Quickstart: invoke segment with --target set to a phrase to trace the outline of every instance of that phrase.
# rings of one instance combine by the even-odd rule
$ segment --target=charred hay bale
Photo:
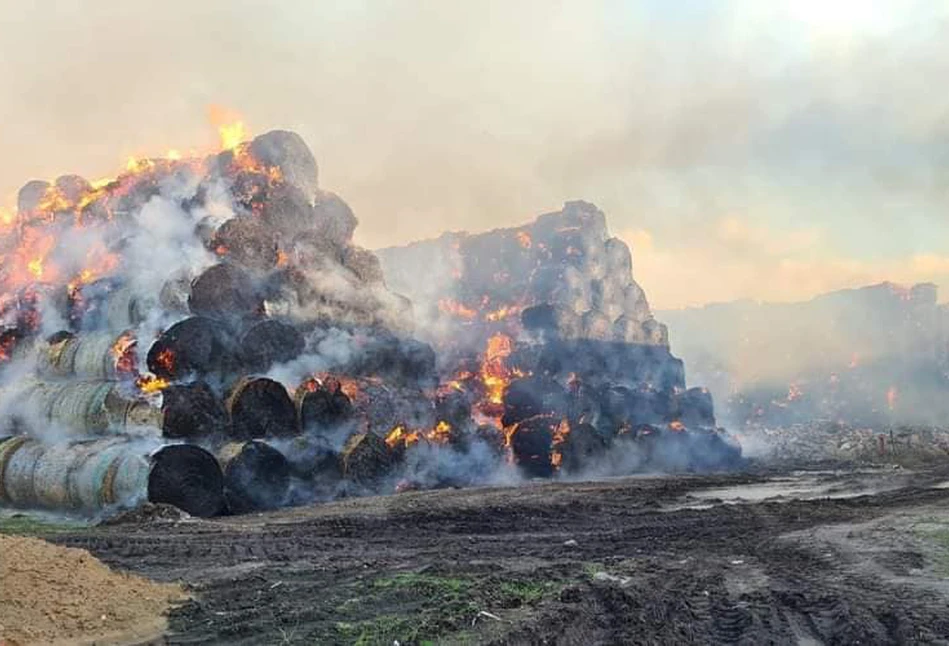
[[[648,318],[642,325],[643,331],[645,336],[646,342],[651,345],[662,346],[669,346],[668,331],[666,326],[652,318]]]
[[[176,323],[163,332],[152,345],[147,354],[146,361],[149,370],[160,378],[168,380],[179,380],[192,375],[206,375],[215,371],[227,362],[225,357],[226,349],[220,334],[220,323],[204,317],[194,316]]]
[[[551,337],[568,339],[581,337],[582,331],[582,321],[579,315],[572,310],[562,306],[545,303],[524,310],[521,315],[522,324],[527,330],[540,334],[545,338]]]
[[[55,285],[38,283],[29,285],[17,290],[11,298],[0,305],[0,316],[9,325],[15,325],[24,336],[32,336],[40,329],[45,316],[51,316],[57,319],[67,317],[69,308],[69,299],[68,290],[65,285]]]
[[[632,256],[629,248],[627,244],[619,238],[614,237],[608,239],[604,244],[607,275],[615,275],[623,280],[628,281],[632,274]]]
[[[352,245],[345,248],[343,252],[342,265],[348,269],[358,278],[360,282],[368,284],[384,284],[384,276],[380,262],[376,255],[372,252],[366,249]]]
[[[78,203],[83,196],[91,192],[92,188],[91,184],[83,177],[76,175],[64,175],[57,178],[54,183],[54,188],[69,204],[74,205]]]
[[[353,405],[350,399],[342,390],[339,382],[333,378],[320,383],[314,380],[309,380],[300,385],[297,389],[294,397],[299,427],[305,431],[323,431],[338,428],[352,419],[355,413]]]
[[[556,447],[561,457],[560,468],[566,473],[578,473],[595,465],[605,454],[610,446],[607,440],[596,428],[589,424],[578,424],[572,426],[560,444]]]
[[[178,444],[164,447],[151,456],[151,469],[148,476],[147,489],[148,502],[171,504],[194,516],[209,517],[220,515],[226,508],[224,493],[224,477],[217,460],[205,450],[193,445]]]
[[[231,421],[232,435],[235,439],[254,439],[291,437],[299,433],[294,404],[283,385],[271,379],[263,377],[245,377],[236,383],[225,403]]]
[[[569,404],[569,396],[565,388],[553,378],[542,375],[531,376],[512,380],[503,395],[504,413],[501,421],[504,427],[508,427],[534,417],[546,415],[564,416],[567,412]]]
[[[315,231],[341,248],[344,248],[351,243],[358,221],[349,206],[337,195],[331,192],[321,191],[317,196],[313,209]]]
[[[235,514],[241,514],[277,508],[283,505],[289,491],[291,470],[289,462],[279,451],[265,443],[256,441],[227,443],[218,450],[218,457],[224,476],[224,493],[229,511]]]
[[[224,405],[208,384],[199,380],[191,383],[169,385],[162,392],[162,429],[164,437],[178,439],[196,439],[223,436],[230,430],[228,417]]]
[[[289,463],[292,476],[307,482],[317,482],[321,484],[330,485],[337,483],[341,477],[340,453],[331,443],[329,439],[321,435],[307,434],[292,439],[283,448],[284,454]]]
[[[553,475],[554,469],[551,456],[555,431],[557,424],[555,419],[545,416],[538,416],[520,422],[511,435],[511,447],[515,462],[521,471],[529,477],[549,477]]]
[[[257,283],[244,271],[232,264],[220,263],[209,268],[193,281],[189,298],[189,306],[192,313],[197,315],[221,318],[225,320],[258,314],[263,308],[262,298],[259,293]]]
[[[313,229],[316,221],[312,198],[295,185],[284,182],[276,182],[267,189],[266,197],[261,203],[258,209],[258,215],[262,223],[280,236],[282,241],[292,240],[296,235]]]
[[[435,415],[437,420],[446,422],[454,429],[463,429],[471,423],[472,406],[469,397],[466,393],[456,390],[437,394],[435,401]]]
[[[613,340],[626,343],[646,343],[646,336],[642,326],[642,322],[624,314],[618,317],[614,322],[612,327],[613,331]]]
[[[258,136],[250,142],[248,150],[255,159],[265,166],[279,168],[283,180],[299,188],[312,198],[318,192],[318,165],[312,153],[302,138],[294,132],[278,130],[274,130]]]
[[[370,331],[371,336],[366,340],[361,353],[339,369],[340,373],[356,376],[382,377],[402,384],[427,386],[434,385],[436,378],[435,366],[436,360],[434,349],[428,344],[409,337],[402,337],[384,330]]]
[[[320,233],[310,231],[306,231],[295,237],[287,245],[291,265],[312,270],[327,266],[343,265],[343,248]]]
[[[611,320],[606,314],[599,310],[591,309],[586,312],[582,315],[581,322],[584,338],[600,341],[607,341],[611,340],[613,331],[613,325]]]
[[[651,316],[649,305],[643,290],[635,281],[624,288],[622,305],[625,315],[634,320],[642,322],[650,318]]]
[[[41,180],[32,180],[20,188],[17,197],[17,209],[22,222],[27,222],[38,208],[47,190],[51,188],[51,183]]]
[[[344,479],[363,485],[370,485],[376,483],[389,472],[392,466],[392,459],[384,439],[372,432],[365,432],[352,435],[347,441],[340,455],[341,469]]]
[[[559,281],[552,290],[550,298],[552,303],[561,305],[566,308],[578,313],[585,311],[592,306],[592,296],[589,282],[578,267],[567,265],[561,271]]]
[[[677,392],[674,396],[672,404],[674,419],[679,421],[688,427],[702,427],[711,428],[715,427],[714,406],[711,395],[706,388],[694,387],[682,392]]]
[[[499,457],[503,455],[505,450],[505,438],[503,432],[498,428],[491,424],[481,424],[475,430],[473,435],[475,439],[480,441],[487,445],[495,456]]]
[[[165,312],[185,314],[189,313],[189,304],[191,289],[191,277],[180,275],[172,278],[164,283],[159,293],[158,300],[161,307]]]
[[[278,261],[278,247],[275,233],[258,216],[240,215],[225,221],[216,231],[210,241],[210,248],[221,257],[225,257],[237,264],[250,269],[264,271],[274,268]]]
[[[288,362],[298,357],[304,351],[305,341],[301,333],[293,326],[274,319],[266,319],[252,325],[240,336],[239,349],[243,366],[249,372],[265,372],[274,364]]]

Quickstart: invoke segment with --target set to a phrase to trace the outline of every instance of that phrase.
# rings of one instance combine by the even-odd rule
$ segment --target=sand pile
[[[164,628],[164,616],[171,604],[184,599],[185,594],[179,586],[152,582],[143,578],[113,571],[84,550],[60,547],[35,538],[0,536],[0,646],[26,646],[30,644],[66,644],[134,642],[159,636]]]

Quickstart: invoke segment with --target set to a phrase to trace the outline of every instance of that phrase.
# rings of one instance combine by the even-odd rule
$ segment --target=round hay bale
[[[262,377],[244,377],[236,384],[226,402],[226,408],[230,416],[233,438],[238,439],[258,439],[270,437],[291,437],[299,433],[297,422],[295,406],[283,385],[271,379]]]
[[[222,514],[226,507],[224,492],[224,477],[218,462],[210,453],[196,446],[180,444],[164,447],[152,455],[147,487],[148,502],[171,504],[194,516],[203,517],[210,517]]]
[[[290,484],[290,464],[282,454],[271,446],[259,441],[227,444],[219,451],[219,458],[223,469],[225,486],[225,496],[229,509],[232,513],[239,514],[277,508],[283,505],[288,493]]]

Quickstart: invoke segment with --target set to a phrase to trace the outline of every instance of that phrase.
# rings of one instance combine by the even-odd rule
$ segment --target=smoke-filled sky
[[[474,231],[519,223],[572,199],[592,200],[607,213],[611,228],[633,245],[634,271],[655,307],[672,307],[738,298],[793,301],[831,289],[887,280],[907,282],[933,280],[949,291],[949,172],[949,95],[941,88],[949,70],[949,3],[944,0],[720,0],[567,1],[311,0],[0,1],[0,195],[8,206],[24,181],[75,171],[93,179],[115,173],[129,156],[212,148],[215,136],[207,121],[209,104],[238,110],[253,133],[281,127],[301,132],[321,165],[321,185],[342,194],[360,218],[358,240],[374,248],[461,229]]]

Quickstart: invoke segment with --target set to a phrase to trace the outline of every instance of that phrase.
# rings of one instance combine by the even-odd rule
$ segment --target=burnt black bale
[[[564,379],[571,373],[575,373],[585,383],[592,385],[611,383],[635,387],[642,385],[657,391],[683,390],[685,386],[684,371],[682,361],[672,355],[665,346],[581,339],[573,340],[552,339],[545,343],[535,344],[517,344],[509,360],[510,367],[535,374],[541,373]]]
[[[470,424],[472,409],[471,402],[468,395],[462,391],[452,390],[451,391],[438,394],[435,400],[435,414],[438,421],[443,421],[451,425],[453,429],[461,429]]]
[[[224,492],[224,477],[217,460],[205,450],[193,445],[179,444],[164,447],[150,457],[152,465],[147,486],[148,502],[171,504],[195,516],[210,517],[223,513],[226,508]]]
[[[323,383],[306,382],[297,389],[294,397],[297,413],[299,426],[304,432],[317,433],[338,429],[352,420],[355,414],[354,408],[350,399],[342,390],[339,382],[332,378]]]
[[[572,426],[569,433],[558,448],[562,457],[561,468],[564,473],[574,474],[595,466],[606,453],[609,447],[609,440],[592,425],[582,423]]]
[[[244,377],[234,385],[225,403],[231,422],[231,438],[243,440],[269,438],[288,438],[299,434],[296,410],[293,401],[282,384],[268,378],[260,377]]]
[[[225,485],[224,490],[226,502],[231,513],[240,514],[278,508],[285,503],[290,485],[291,468],[289,462],[279,451],[265,443],[258,441],[227,444],[220,449],[218,458],[222,465]]]
[[[198,381],[186,384],[171,384],[162,391],[162,424],[163,436],[167,438],[200,439],[226,435],[229,429],[227,413],[222,402],[207,383]]]
[[[511,447],[515,462],[520,470],[528,477],[536,477],[547,478],[553,476],[554,470],[551,454],[557,421],[549,417],[535,417],[525,420],[518,424],[511,438]]]
[[[193,375],[204,376],[215,372],[228,363],[228,345],[221,331],[222,325],[217,321],[204,317],[194,316],[175,323],[161,334],[148,351],[146,362],[149,370],[159,377],[169,380],[180,380]]]
[[[360,355],[337,370],[341,373],[357,377],[366,376],[381,377],[398,383],[416,385],[422,387],[434,387],[437,381],[435,366],[436,360],[434,351],[430,345],[414,339],[401,337],[383,330],[372,330],[367,338]]]
[[[207,269],[192,282],[189,306],[192,312],[197,315],[211,317],[226,321],[257,315],[263,311],[263,300],[260,287],[251,276],[235,265],[224,263],[220,263]]]
[[[266,372],[273,364],[288,362],[298,357],[304,351],[305,343],[303,335],[292,325],[273,319],[267,319],[252,324],[241,336],[238,346],[243,366],[247,372]]]
[[[673,413],[674,419],[680,421],[688,427],[700,427],[711,428],[715,427],[714,404],[710,393],[707,389],[695,387],[685,391],[676,393],[673,403]]]
[[[502,424],[507,427],[527,419],[541,415],[552,415],[559,418],[566,415],[570,406],[569,396],[567,390],[553,378],[542,375],[538,375],[512,380],[503,394],[504,412],[502,419]]]

